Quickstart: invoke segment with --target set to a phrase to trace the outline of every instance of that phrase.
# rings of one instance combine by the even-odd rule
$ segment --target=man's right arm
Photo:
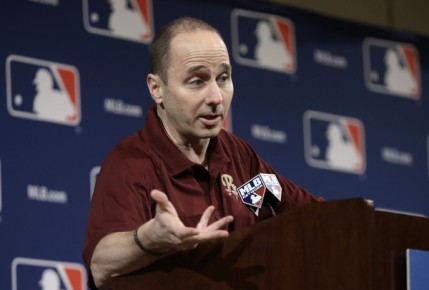
[[[111,287],[112,278],[123,274],[128,273],[148,265],[158,258],[157,257],[148,255],[141,251],[135,243],[133,237],[133,233],[131,232],[119,232],[110,234],[101,239],[95,249],[92,257],[90,269],[96,286],[99,289],[110,289]],[[139,234],[142,235],[145,224],[139,230]],[[139,238],[141,242],[144,239]]]
[[[157,204],[155,217],[139,227],[137,231],[137,238],[144,248],[157,252],[165,252],[173,249],[182,250],[186,250],[194,248],[200,243],[209,240],[220,238],[224,238],[228,236],[228,232],[224,230],[225,226],[233,220],[232,216],[225,217],[209,225],[208,221],[213,212],[214,207],[210,206],[204,211],[198,224],[195,228],[185,226],[179,218],[175,208],[164,193],[158,190],[152,190],[151,196]],[[120,232],[110,234],[101,239],[95,248],[91,261],[91,271],[96,287],[100,289],[110,289],[113,278],[117,276],[131,272],[148,265],[155,261],[158,257],[147,254],[140,249],[135,240],[132,231]]]

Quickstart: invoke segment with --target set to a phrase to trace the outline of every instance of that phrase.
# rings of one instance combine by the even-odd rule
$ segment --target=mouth
[[[218,125],[222,120],[223,119],[221,114],[209,114],[205,115],[201,115],[199,118],[204,125],[210,127],[212,127]]]

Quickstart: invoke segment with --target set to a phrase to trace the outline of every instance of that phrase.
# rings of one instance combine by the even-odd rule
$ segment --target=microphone
[[[242,202],[248,206],[253,213],[258,217],[260,208],[264,205],[268,206],[273,216],[276,216],[276,213],[273,207],[273,205],[277,204],[281,199],[282,188],[275,174],[260,173],[249,180],[239,187],[238,186],[237,191],[242,200]]]

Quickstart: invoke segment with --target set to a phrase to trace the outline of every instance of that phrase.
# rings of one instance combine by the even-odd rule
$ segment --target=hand
[[[146,228],[145,233],[146,246],[151,250],[160,251],[168,250],[172,248],[182,250],[186,250],[194,248],[200,243],[213,239],[224,238],[229,235],[228,231],[222,229],[233,220],[233,216],[227,216],[209,225],[208,222],[214,210],[214,206],[209,206],[202,215],[199,222],[195,228],[191,227],[186,227],[179,218],[176,210],[164,193],[158,190],[152,190],[151,196],[157,204],[156,213],[155,218],[145,224]]]

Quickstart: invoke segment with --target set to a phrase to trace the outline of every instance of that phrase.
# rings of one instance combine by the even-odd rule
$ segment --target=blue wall
[[[0,289],[36,289],[43,275],[51,274],[59,278],[61,289],[82,289],[86,274],[81,262],[81,250],[93,183],[99,167],[108,151],[120,140],[143,126],[146,110],[152,101],[147,91],[145,78],[149,68],[147,49],[155,31],[171,19],[186,15],[202,18],[220,29],[230,50],[235,90],[231,115],[231,130],[252,144],[259,153],[282,174],[308,190],[329,200],[363,197],[374,200],[376,207],[429,214],[429,87],[429,40],[417,35],[347,23],[283,7],[247,1],[136,0],[132,13],[115,16],[107,0],[2,0],[0,4],[0,61],[3,65],[0,71]],[[52,105],[48,98],[54,98],[58,104]]]

